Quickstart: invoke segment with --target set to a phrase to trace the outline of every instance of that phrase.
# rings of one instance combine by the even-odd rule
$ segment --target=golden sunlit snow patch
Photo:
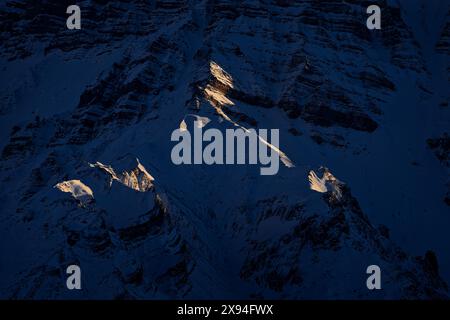
[[[234,105],[234,104],[231,100],[226,97],[223,91],[224,90],[219,90],[208,84],[204,91],[206,98],[209,102],[215,106],[221,106]]]
[[[316,173],[312,169],[309,173],[308,178],[310,186],[310,189],[321,193],[325,193],[329,191],[333,192],[337,199],[340,199],[342,195],[340,184],[343,184],[336,178],[335,178],[327,168],[323,168],[324,172],[322,178],[319,178]]]
[[[309,173],[308,178],[310,185],[310,189],[318,192],[323,193],[327,192],[327,188],[325,183],[325,179],[320,179],[317,175],[312,169]]]
[[[234,102],[233,102],[225,96],[229,90],[234,88],[232,76],[229,74],[215,62],[211,60],[210,65],[210,72],[216,83],[208,84],[204,90],[205,96],[206,98],[215,109],[218,114],[225,120],[242,129],[248,132],[248,129],[231,119],[224,111],[221,107],[226,106],[234,105]],[[275,146],[271,144],[259,135],[257,135],[258,139],[274,151],[278,153],[283,164],[290,168],[295,166],[294,164],[285,153]]]
[[[95,167],[101,169],[109,174],[111,179],[110,184],[115,180],[130,188],[141,192],[145,192],[149,190],[153,187],[153,182],[155,179],[150,175],[142,164],[136,159],[137,163],[137,167],[130,171],[124,171],[120,174],[117,174],[111,166],[102,164],[103,163],[97,162],[94,164],[88,164],[92,167]]]
[[[54,187],[65,193],[71,193],[72,196],[83,204],[90,202],[94,197],[93,194],[92,190],[86,185],[79,180],[71,180],[67,181],[64,181],[57,184]]]
[[[233,88],[233,78],[216,63],[212,60],[210,63],[210,71],[211,73],[217,81],[230,88]]]
[[[216,63],[212,60],[210,63],[210,73],[214,78],[214,82],[207,85],[204,92],[206,98],[216,109],[221,106],[234,105],[234,103],[229,99],[226,96],[228,90],[233,88],[233,78]]]

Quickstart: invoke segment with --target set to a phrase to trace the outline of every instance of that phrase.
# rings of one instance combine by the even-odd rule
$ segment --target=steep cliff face
[[[78,3],[82,11],[82,30],[65,29],[67,1],[8,1],[0,6],[1,105],[0,214],[1,243],[0,296],[18,298],[259,298],[445,298],[450,278],[448,184],[448,28],[449,6],[445,1],[429,4],[419,1],[397,4],[386,1],[377,1],[382,10],[382,30],[369,31],[366,27],[368,1],[113,1],[86,0]],[[281,165],[277,176],[261,176],[255,165],[174,165],[171,160],[171,132],[182,124],[190,130],[194,118],[203,117],[205,129],[256,128],[279,129]],[[339,178],[332,187],[308,188],[308,172],[325,165]],[[65,268],[72,263],[82,266],[84,291],[78,292],[65,289]],[[383,269],[383,291],[369,291],[365,285],[367,265],[377,264]],[[424,29],[434,35],[435,40],[426,40]]]
[[[305,202],[277,206],[273,210],[272,199],[263,200],[255,205],[259,226],[255,233],[249,235],[248,229],[253,230],[241,219],[236,224],[245,226],[240,229],[245,230],[250,249],[241,269],[241,277],[256,282],[261,289],[254,294],[263,297],[269,292],[276,292],[275,297],[292,299],[299,298],[354,298],[365,299],[378,298],[393,299],[400,297],[407,299],[447,299],[447,284],[440,278],[438,266],[432,267],[436,257],[434,252],[428,251],[424,257],[411,257],[390,240],[389,230],[384,226],[374,227],[361,209],[358,202],[352,195],[349,187],[337,180],[338,193],[331,189],[324,193],[321,200],[325,204],[319,211],[317,207],[318,196]],[[376,261],[383,271],[384,281],[383,293],[374,293],[367,290],[361,290],[361,277],[353,273],[355,266],[363,267],[371,265],[370,261]],[[290,224],[290,232],[278,234],[274,233],[264,234],[268,229],[268,220],[271,228],[281,224]]]

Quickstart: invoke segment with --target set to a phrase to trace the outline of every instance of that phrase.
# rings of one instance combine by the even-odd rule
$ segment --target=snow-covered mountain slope
[[[131,1],[79,1],[82,12],[82,30],[65,29],[67,1],[5,1],[0,7],[1,73],[0,104],[0,183],[0,297],[21,298],[447,298],[450,278],[449,149],[449,46],[450,6],[448,1],[375,1],[382,9],[382,30],[366,29],[366,8],[372,1]],[[260,176],[259,165],[173,165],[170,155],[174,143],[169,139],[174,129],[190,130],[200,116],[205,129],[258,128],[280,129],[280,171],[274,176]],[[83,291],[65,289],[66,266],[77,263],[83,271]],[[374,263],[382,268],[383,289],[371,291],[366,288],[366,267]],[[323,166],[335,180],[313,177],[318,187],[310,188],[309,174]],[[86,189],[93,193],[85,202]],[[77,196],[82,188],[83,201]]]

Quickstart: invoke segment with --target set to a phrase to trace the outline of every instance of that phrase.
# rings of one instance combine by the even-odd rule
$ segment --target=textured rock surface
[[[447,298],[450,279],[448,149],[449,108],[449,4],[442,2],[411,1],[397,6],[388,1],[376,1],[383,9],[382,31],[369,31],[365,26],[369,1],[124,1],[85,0],[77,3],[82,9],[82,30],[65,29],[67,1],[15,1],[0,5],[0,54],[2,75],[0,93],[0,184],[0,262],[0,298],[96,298],[119,299],[160,298],[391,298],[424,299]],[[263,177],[256,166],[175,166],[170,160],[171,133],[184,120],[191,127],[189,114],[212,119],[204,128],[280,128],[280,149],[295,163],[295,167],[281,166],[278,175]],[[343,182],[341,198],[332,192],[318,193],[308,188],[308,172],[325,165]],[[53,188],[58,182],[80,180],[93,191],[93,200],[83,205],[69,194]],[[83,273],[83,291],[69,291],[64,287],[67,265],[79,264]],[[366,268],[373,263],[382,267],[383,291],[366,290]]]

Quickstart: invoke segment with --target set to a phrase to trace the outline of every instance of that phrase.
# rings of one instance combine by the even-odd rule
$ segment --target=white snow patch
[[[183,119],[180,123],[179,127],[180,131],[186,131],[187,129],[187,125],[185,120],[187,116],[190,116],[195,118],[196,119],[195,122],[197,128],[202,128],[206,126],[211,120],[207,117],[204,117],[193,114],[186,114]]]

